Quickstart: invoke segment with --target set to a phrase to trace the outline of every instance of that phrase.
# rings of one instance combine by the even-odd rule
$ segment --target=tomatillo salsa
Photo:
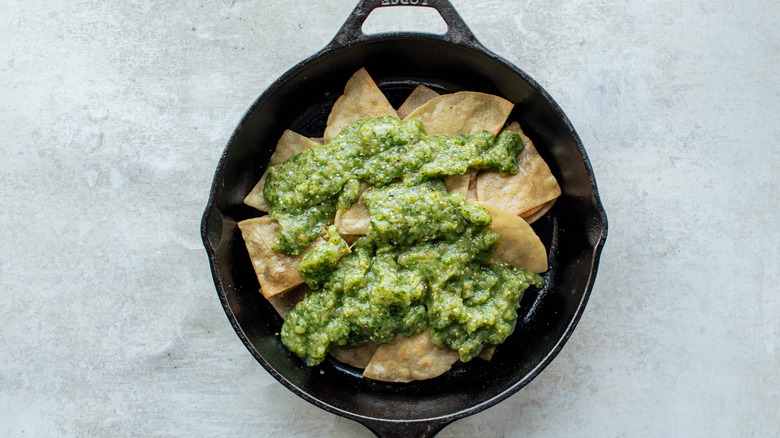
[[[463,174],[471,169],[494,170],[507,174],[518,172],[516,157],[523,144],[518,134],[506,130],[497,137],[486,131],[472,135],[426,136],[420,120],[402,121],[389,117],[362,119],[348,126],[330,143],[307,150],[270,169],[263,193],[270,206],[269,215],[280,224],[274,250],[287,254],[297,254],[327,230],[328,242],[308,252],[299,265],[299,272],[313,291],[288,314],[280,334],[285,345],[312,366],[322,362],[332,346],[351,347],[391,341],[397,334],[411,336],[429,329],[434,344],[456,350],[464,363],[478,354],[484,346],[500,344],[514,331],[521,294],[531,285],[541,288],[543,280],[540,275],[497,261],[486,261],[501,237],[490,230],[491,216],[485,209],[470,203],[459,193],[448,194],[442,180],[449,175]],[[373,185],[362,197],[372,219],[369,233],[358,238],[350,248],[332,224],[337,210],[345,210],[360,199],[360,180]]]

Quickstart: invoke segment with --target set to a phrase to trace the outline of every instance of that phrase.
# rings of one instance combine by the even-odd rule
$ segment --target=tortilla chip
[[[471,172],[461,175],[452,175],[446,178],[445,179],[445,185],[448,193],[459,193],[465,197],[467,192],[471,176]]]
[[[398,115],[401,120],[405,119],[410,113],[420,106],[439,95],[437,92],[423,85],[418,85],[412,92],[398,109]]]
[[[521,216],[527,223],[531,224],[545,215],[557,200],[556,198],[536,208],[531,211],[526,213]]]
[[[496,134],[500,131],[513,108],[514,104],[507,100],[497,96],[476,92],[464,91],[451,94],[441,95],[430,100],[410,113],[406,119],[420,119],[425,126],[426,134],[431,135],[439,134],[454,135],[463,133],[472,134],[485,130]]]
[[[391,343],[379,346],[363,373],[364,377],[381,381],[406,383],[415,380],[423,380],[436,377],[448,371],[459,358],[457,351],[436,346],[430,338],[427,331],[408,338],[399,334]]]
[[[538,206],[528,211],[523,213],[520,217],[525,219],[534,215],[540,210],[541,210],[543,206]],[[527,220],[526,220],[527,222],[529,221]]]
[[[370,213],[361,198],[358,202],[348,209],[342,212],[340,211],[336,213],[335,219],[335,223],[338,227],[341,233],[348,235],[358,236],[367,234],[370,229]]]
[[[470,178],[469,185],[465,197],[468,202],[475,203],[477,202],[476,181],[478,172],[474,171]]]
[[[331,349],[330,353],[332,357],[339,361],[358,368],[364,369],[370,362],[379,346],[376,344],[368,344],[363,346],[354,348],[345,348],[335,347]]]
[[[482,203],[493,204],[520,216],[527,216],[533,214],[532,210],[543,205],[560,196],[561,190],[549,167],[536,150],[532,142],[522,131],[518,123],[514,122],[506,129],[517,132],[521,137],[525,147],[518,155],[517,159],[519,170],[517,174],[503,177],[497,172],[481,172],[477,177],[476,185],[477,193],[477,200]]]
[[[468,201],[476,200],[475,191],[473,196],[468,193],[473,180],[476,178],[476,171],[470,171],[462,175],[453,175],[445,178],[445,183],[448,193],[459,193],[465,197]],[[470,196],[474,199],[469,199]]]
[[[285,319],[291,310],[312,290],[304,283],[286,292],[267,297],[267,299],[279,315],[284,319]]]
[[[476,356],[486,361],[490,361],[492,358],[495,352],[496,348],[496,346],[488,346],[483,348],[481,352]]]
[[[238,223],[263,294],[267,298],[277,294],[285,292],[303,283],[303,279],[298,271],[298,265],[301,259],[314,248],[321,245],[326,241],[321,237],[317,238],[310,246],[297,255],[291,256],[278,253],[272,249],[278,230],[278,224],[268,216],[248,219]]]
[[[496,250],[489,258],[507,263],[519,268],[525,269],[538,273],[545,272],[548,268],[546,248],[530,226],[525,220],[510,212],[494,205],[479,202],[478,204],[487,209],[492,216],[491,231],[500,235],[501,239]]]
[[[335,103],[328,118],[327,124],[324,134],[324,142],[328,142],[337,136],[341,130],[351,123],[365,117],[378,117],[388,115],[397,117],[397,113],[365,69],[361,68],[347,82],[344,93]]]
[[[345,242],[351,246],[361,235],[360,235],[340,234],[342,238]]]
[[[293,156],[310,148],[318,144],[314,141],[290,130],[286,130],[282,135],[277,144],[276,148],[269,161],[269,166],[259,181],[245,198],[244,203],[261,211],[268,211],[269,207],[264,197],[263,191],[268,172],[271,166],[277,165],[282,163]]]
[[[347,209],[343,211],[337,211],[334,221],[335,225],[339,228],[339,232],[343,235],[358,236],[367,234],[370,229],[370,213],[363,200],[363,193],[371,186],[367,183],[360,180],[360,196],[357,202]]]

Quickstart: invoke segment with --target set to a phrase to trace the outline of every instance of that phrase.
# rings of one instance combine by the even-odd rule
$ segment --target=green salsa
[[[470,169],[496,169],[505,174],[518,172],[516,157],[523,145],[518,133],[506,131],[495,137],[487,131],[471,135],[446,136],[440,135],[426,136],[421,122],[415,119],[404,121],[389,116],[359,120],[351,124],[329,143],[297,154],[282,165],[270,168],[264,188],[264,195],[270,207],[269,214],[280,226],[274,250],[286,254],[297,254],[304,249],[332,223],[338,209],[346,209],[358,200],[360,179],[376,187],[381,187],[398,180],[407,186],[452,175],[463,174]]]
[[[328,242],[306,254],[299,265],[299,272],[313,291],[288,314],[280,334],[285,345],[312,366],[321,362],[333,346],[350,347],[391,341],[398,333],[409,336],[428,330],[435,344],[457,350],[462,361],[469,361],[487,345],[501,344],[515,328],[520,298],[529,285],[542,286],[540,275],[497,261],[487,261],[501,238],[489,229],[493,218],[487,210],[467,202],[461,194],[448,194],[441,179],[473,169],[492,169],[504,173],[517,172],[516,156],[522,145],[518,135],[507,131],[496,137],[486,131],[475,135],[427,136],[418,120],[402,121],[389,117],[356,121],[329,143],[299,154],[271,170],[264,189],[271,216],[281,224],[275,249],[288,254],[298,253],[327,228]],[[347,208],[359,200],[361,179],[374,186],[364,193],[364,202],[372,217],[369,233],[358,238],[350,248],[332,224],[336,210]]]

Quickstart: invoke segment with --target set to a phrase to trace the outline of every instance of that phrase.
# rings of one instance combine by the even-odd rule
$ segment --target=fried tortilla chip
[[[479,172],[474,171],[470,178],[469,185],[465,197],[468,202],[475,203],[477,202],[476,181]]]
[[[531,221],[530,223],[526,218],[534,216],[537,212],[541,210],[543,206],[540,205],[530,210],[523,213],[520,217],[526,220],[530,225]]]
[[[404,119],[413,111],[420,106],[432,99],[439,96],[437,92],[423,85],[418,85],[397,110],[399,118]]]
[[[267,298],[271,305],[282,318],[285,319],[291,310],[312,290],[304,283],[288,291],[271,296]]]
[[[552,174],[548,166],[536,150],[532,142],[522,131],[518,122],[513,122],[507,129],[517,132],[521,136],[524,146],[517,158],[519,169],[517,174],[503,177],[497,172],[480,172],[476,179],[477,198],[478,202],[493,204],[520,216],[528,216],[533,214],[532,210],[543,205],[560,196],[561,191],[556,179]]]
[[[363,346],[354,348],[345,348],[335,347],[331,349],[330,353],[332,357],[339,361],[355,367],[363,369],[367,367],[379,346],[378,344],[368,344]]]
[[[317,144],[315,141],[294,132],[290,130],[286,130],[282,135],[276,146],[276,148],[269,161],[269,167],[280,164],[297,154],[311,148]],[[244,203],[261,211],[268,211],[269,207],[264,197],[264,186],[268,173],[267,169],[259,181],[245,198]]]
[[[469,194],[468,194],[472,179],[476,178],[476,171],[470,171],[462,175],[453,175],[445,178],[445,185],[447,189],[448,193],[459,193],[463,195],[468,201]]]
[[[358,236],[367,234],[370,229],[370,213],[361,198],[358,202],[348,209],[342,212],[338,211],[335,217],[335,223],[339,228],[340,232],[346,235]]]
[[[436,377],[448,371],[458,359],[458,354],[455,350],[439,347],[433,344],[427,331],[408,338],[399,334],[391,343],[380,345],[363,373],[364,377],[380,381],[405,383],[417,380],[423,380]]]
[[[278,224],[267,216],[257,218],[247,219],[238,223],[263,294],[267,298],[277,294],[285,292],[303,283],[303,279],[298,271],[298,265],[300,261],[309,251],[323,244],[325,240],[321,237],[317,238],[310,246],[297,255],[291,256],[275,252],[272,248],[278,231]]]
[[[492,358],[495,352],[496,348],[496,346],[487,346],[482,349],[482,351],[476,356],[486,361],[490,361]]]
[[[360,196],[357,202],[347,209],[336,213],[334,223],[339,228],[339,232],[343,235],[358,236],[367,234],[370,229],[370,213],[363,200],[363,193],[371,186],[361,180],[360,185]]]
[[[544,204],[534,209],[529,212],[525,213],[521,216],[527,223],[531,224],[545,215],[557,200],[557,198],[551,200]]]
[[[547,256],[545,247],[528,223],[516,215],[495,205],[478,202],[478,204],[487,209],[492,216],[493,220],[490,229],[500,235],[501,239],[495,252],[489,258],[507,263],[517,267],[539,273],[544,272],[548,269]]]
[[[335,103],[329,116],[324,134],[324,141],[327,143],[338,135],[342,129],[351,123],[365,117],[378,117],[388,115],[397,117],[397,113],[385,96],[365,69],[361,68],[347,82],[344,93]]]
[[[441,95],[430,100],[410,113],[406,119],[420,119],[424,124],[427,135],[442,134],[450,135],[463,134],[473,134],[485,130],[497,134],[502,128],[514,106],[510,101],[497,96],[476,92],[464,91],[451,94]]]

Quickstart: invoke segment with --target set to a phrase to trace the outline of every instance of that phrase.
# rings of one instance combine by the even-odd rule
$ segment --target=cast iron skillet
[[[432,436],[449,423],[492,406],[525,386],[557,355],[577,324],[594,282],[599,256],[607,235],[607,219],[597,193],[595,178],[580,140],[562,110],[544,90],[523,71],[487,50],[480,44],[447,0],[362,0],[328,47],[289,70],[266,90],[250,108],[232,135],[218,165],[200,229],[221,303],[238,336],[261,365],[287,388],[318,407],[361,423],[380,436]],[[258,292],[259,287],[236,222],[261,214],[241,202],[263,173],[276,142],[286,127],[311,137],[322,136],[328,112],[352,73],[365,66],[396,108],[419,82],[442,92],[472,90],[501,95],[516,104],[510,119],[519,121],[557,177],[564,192],[549,214],[533,225],[548,249],[550,270],[544,275],[546,284],[542,290],[529,290],[522,300],[517,328],[489,363],[476,359],[458,366],[439,378],[406,384],[383,383],[362,378],[360,371],[331,360],[311,369],[284,347],[277,335],[282,321]],[[360,27],[374,8],[398,4],[434,7],[449,27],[445,35],[398,33],[364,36]]]

